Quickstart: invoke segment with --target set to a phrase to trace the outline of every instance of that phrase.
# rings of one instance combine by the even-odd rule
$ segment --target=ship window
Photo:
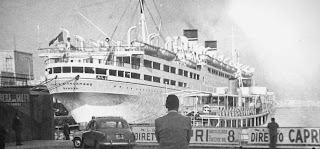
[[[197,77],[197,74],[194,74],[194,79],[198,78]]]
[[[151,81],[152,81],[152,76],[146,75],[144,75],[144,80]]]
[[[87,64],[88,63],[93,63],[93,58],[89,58],[85,60]]]
[[[130,78],[131,74],[130,76],[130,72],[125,72],[125,76],[126,78]]]
[[[140,74],[136,73],[131,72],[133,73],[131,73],[131,78],[138,79],[140,79]]]
[[[224,106],[225,105],[224,100],[224,96],[219,96],[219,106]]]
[[[234,105],[233,98],[232,96],[228,96],[228,106],[234,106],[233,103]]]
[[[183,83],[184,85],[182,86],[186,88],[187,87],[187,83]]]
[[[194,73],[190,72],[190,78],[193,78],[193,74]]]
[[[165,84],[169,84],[169,79],[163,79],[163,83]]]
[[[244,79],[242,80],[243,84],[243,87],[250,87],[251,85],[251,80],[249,79]]]
[[[140,58],[136,57],[132,57],[132,68],[135,69],[139,69],[140,67]]]
[[[107,69],[97,68],[96,69],[96,74],[100,74],[105,75],[107,74]]]
[[[197,73],[197,78],[195,79],[199,80],[200,79],[200,75],[198,74]]]
[[[118,76],[120,77],[124,77],[124,71],[122,71],[118,70]]]
[[[184,76],[187,77],[188,77],[188,71],[184,71]]]
[[[213,97],[212,98],[212,103],[214,104],[218,104],[218,98],[219,97],[215,96]]]
[[[183,75],[183,70],[181,69],[179,69],[178,72],[179,75]]]
[[[176,85],[176,81],[172,80],[170,80],[170,85],[174,85],[175,86]]]
[[[180,87],[183,87],[183,82],[178,82],[178,86]]]
[[[197,70],[201,71],[202,66],[201,65],[197,65]]]
[[[53,67],[53,73],[61,73],[61,67]]]
[[[48,68],[48,69],[45,70],[50,74],[52,74],[52,68]]]
[[[160,63],[154,62],[153,63],[153,68],[159,70],[160,70]]]
[[[155,77],[154,75],[153,80],[153,82],[157,82],[160,83],[160,78],[159,77]]]
[[[98,59],[98,63],[101,64],[102,63],[102,59]]]
[[[94,68],[92,67],[85,67],[85,73],[89,73],[94,74]]]
[[[109,75],[114,76],[116,76],[117,72],[117,70],[114,70],[110,69],[109,71]]]
[[[83,67],[72,67],[72,72],[75,73],[83,73]]]
[[[123,57],[123,63],[127,63],[130,64],[130,57]]]
[[[169,72],[169,66],[167,65],[162,66],[164,67],[163,70],[167,72]]]
[[[150,68],[152,68],[152,62],[148,60],[144,60],[144,66]]]
[[[71,73],[71,67],[63,67],[63,73]]]
[[[171,73],[175,73],[174,74],[176,73],[176,68],[175,67],[171,67]]]
[[[210,102],[208,97],[202,97],[202,103],[205,104],[209,104],[209,102]]]

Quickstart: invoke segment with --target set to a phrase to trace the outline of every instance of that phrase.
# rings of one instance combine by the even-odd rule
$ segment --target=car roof
[[[120,117],[97,117],[96,120],[99,121],[117,121],[128,122],[126,120]]]

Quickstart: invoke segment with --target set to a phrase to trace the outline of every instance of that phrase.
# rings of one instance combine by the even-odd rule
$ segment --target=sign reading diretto
[[[292,145],[303,144],[320,144],[320,128],[278,128],[277,139],[277,144],[288,144]],[[267,128],[249,128],[248,131],[249,138],[248,140],[248,144],[268,144],[270,139],[269,134],[269,132]]]

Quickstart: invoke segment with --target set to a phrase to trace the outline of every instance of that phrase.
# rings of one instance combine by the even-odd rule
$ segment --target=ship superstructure
[[[115,42],[107,36],[106,41],[98,43],[86,43],[83,37],[77,35],[73,35],[77,40],[76,46],[72,46],[70,42],[70,32],[66,29],[62,29],[62,33],[67,33],[67,41],[62,40],[60,33],[54,40],[56,47],[41,48],[42,51],[47,51],[38,56],[45,58],[46,85],[51,94],[53,94],[54,98],[61,101],[71,113],[74,118],[77,122],[86,122],[90,120],[91,116],[121,116],[126,119],[129,123],[148,123],[165,113],[165,109],[164,104],[167,93],[191,90],[195,90],[209,92],[216,92],[219,87],[228,86],[228,80],[232,78],[252,78],[254,71],[253,67],[243,66],[237,62],[223,56],[217,54],[217,41],[206,41],[204,44],[198,43],[198,29],[185,29],[183,36],[175,36],[167,39],[164,46],[158,46],[157,37],[156,33],[147,34],[145,23],[145,18],[143,12],[143,7],[141,7],[141,14],[140,25],[142,31],[141,40],[131,40],[131,31],[137,28],[134,26],[128,29],[126,45],[120,42]]]

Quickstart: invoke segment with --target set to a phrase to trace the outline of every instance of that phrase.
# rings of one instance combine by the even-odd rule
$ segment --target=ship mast
[[[140,18],[141,32],[142,36],[142,40],[145,44],[147,42],[146,37],[147,34],[146,25],[144,10],[144,5],[143,7],[144,0],[139,0],[141,13]]]

